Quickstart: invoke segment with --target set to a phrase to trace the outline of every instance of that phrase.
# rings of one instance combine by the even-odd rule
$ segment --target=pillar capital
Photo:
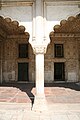
[[[46,53],[47,45],[35,45],[34,44],[33,49],[34,54],[45,54]]]

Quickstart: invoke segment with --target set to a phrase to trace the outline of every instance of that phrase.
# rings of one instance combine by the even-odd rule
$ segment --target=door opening
[[[63,62],[57,63],[58,62],[54,63],[54,80],[57,81],[64,81],[65,79],[65,66]]]
[[[28,72],[29,69],[28,68],[29,64],[28,66],[28,63],[18,63],[18,81],[29,81]]]

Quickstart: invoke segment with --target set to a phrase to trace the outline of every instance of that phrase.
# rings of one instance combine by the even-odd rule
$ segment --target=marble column
[[[36,94],[44,94],[44,54],[36,54]]]
[[[36,61],[35,65],[36,63],[36,82],[35,80],[36,84],[36,93],[33,106],[33,110],[36,111],[42,111],[47,110],[47,104],[44,91],[44,55],[46,52],[46,46],[40,45],[42,46],[39,45],[35,47],[34,50],[35,55],[36,59],[35,63]]]
[[[32,45],[35,56],[35,63],[36,67],[35,65],[36,71],[34,72],[36,72],[35,76],[36,76],[35,80],[36,86],[36,93],[34,101],[33,107],[32,109],[36,111],[42,111],[47,110],[47,105],[44,92],[44,54],[46,53],[47,43],[44,36],[44,29],[43,31],[44,26],[44,22],[43,9],[43,0],[36,0],[35,3],[35,7],[36,9],[35,14],[36,12],[35,17],[35,41],[33,41]]]

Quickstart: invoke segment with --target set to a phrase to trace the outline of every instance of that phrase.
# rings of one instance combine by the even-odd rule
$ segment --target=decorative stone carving
[[[54,33],[60,34],[58,35],[63,34],[71,34],[72,32],[73,36],[73,37],[77,37],[78,35],[79,32],[80,34],[80,18],[78,14],[76,17],[70,16],[72,17],[70,17],[66,20],[62,20],[60,23],[60,25],[55,25],[53,29],[54,29],[53,35],[52,36],[52,32],[50,33],[50,37],[51,37],[55,34]],[[62,38],[62,35],[61,36]],[[79,36],[80,36],[80,35],[79,34]]]
[[[15,26],[19,26],[19,22],[18,21],[14,21],[12,22]]]
[[[8,35],[6,36],[10,35],[8,36],[13,35],[23,35],[21,34],[29,36],[29,33],[27,32],[25,32],[25,27],[21,25],[22,26],[19,26],[19,22],[17,21],[12,21],[12,19],[10,18],[3,18],[1,15],[0,18],[0,27],[1,25],[0,31],[2,28],[3,32],[4,32]]]
[[[5,21],[9,23],[12,22],[11,18],[5,18]]]
[[[46,52],[47,46],[39,45],[37,46],[33,46],[33,50],[34,54],[45,54]]]
[[[74,16],[70,16],[68,19],[68,21],[72,21],[76,18]]]
[[[62,20],[60,23],[60,25],[62,25],[66,24],[67,20]]]
[[[50,36],[50,39],[54,37],[59,37],[57,38],[62,37],[66,37],[73,38],[71,37],[80,38],[80,33],[57,33],[51,32],[49,36]]]

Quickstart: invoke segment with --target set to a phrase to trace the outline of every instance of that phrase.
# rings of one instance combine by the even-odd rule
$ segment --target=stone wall
[[[74,37],[55,37],[53,41],[51,41],[47,48],[47,51],[45,55],[45,63],[44,67],[45,77],[45,82],[53,82],[54,80],[54,63],[57,62],[64,62],[65,64],[65,80],[68,81],[78,81],[80,77],[80,46],[79,37],[78,39]],[[29,43],[29,58],[25,58],[25,59],[18,58],[18,44],[23,43],[27,43],[27,39],[24,37],[16,36],[8,38],[9,36],[9,34],[7,38],[7,34],[4,34],[4,36],[3,35],[3,31],[0,30],[0,35],[3,37],[5,36],[6,39],[2,40],[2,42],[0,45],[0,77],[1,75],[0,79],[7,82],[10,81],[17,81],[18,79],[18,63],[22,62],[26,62],[29,63],[29,81],[33,82],[34,80],[35,82],[35,56],[33,53],[33,51],[31,46]],[[19,25],[21,25],[25,26],[26,30],[30,35],[30,37],[29,42],[33,44],[35,41],[38,41],[38,39],[36,40],[36,17],[37,17],[35,12],[36,10],[36,0],[35,1],[33,0],[28,1],[28,0],[22,2],[22,0],[19,1],[19,2],[16,0],[15,1],[11,0],[4,2],[6,0],[3,0],[3,3],[0,10],[0,16],[4,16],[2,17],[4,18],[8,17],[11,18],[11,21],[16,21],[16,19],[19,23]],[[49,43],[50,40],[49,35],[53,28],[56,24],[62,24],[59,22],[63,19],[67,19],[68,17],[73,15],[74,16],[79,13],[79,6],[80,2],[75,0],[74,2],[65,0],[59,1],[57,2],[54,0],[50,2],[49,0],[45,0],[44,3],[43,8],[40,10],[43,10],[42,16],[44,20],[43,21],[43,26],[44,30],[42,34],[44,34],[43,39],[45,39],[46,43]],[[65,45],[64,46],[64,58],[55,58],[54,55],[54,43],[61,44]],[[14,2],[9,2],[12,1]]]
[[[18,49],[18,45],[22,43],[23,45],[23,43],[27,43],[27,40],[22,38],[23,39],[19,38],[16,39],[15,37],[15,39],[11,38],[13,39],[6,39],[4,43],[3,41],[3,58],[2,62],[3,70],[3,81],[7,81],[5,82],[12,81],[17,81],[18,79],[18,63],[27,62],[29,63],[29,78],[30,80],[34,80],[34,78],[32,78],[34,75],[34,57],[32,49],[30,43],[29,46],[29,58],[19,58],[18,55],[18,51],[19,53]]]
[[[71,38],[65,37],[67,38],[54,38],[54,40],[48,45],[46,54],[45,55],[45,64],[44,68],[45,72],[45,82],[53,82],[54,80],[54,63],[57,62],[64,62],[65,64],[65,79],[66,81],[70,81],[75,82],[73,81],[78,81],[80,77],[80,59],[79,61],[80,55],[80,41],[75,38]],[[30,44],[29,45],[29,58],[23,58],[25,59],[19,58],[18,57],[18,44],[25,43],[27,43],[27,40],[24,38],[16,38],[16,37],[14,38],[6,39],[5,41],[1,42],[0,47],[0,67],[1,65],[1,59],[2,59],[2,80],[7,82],[18,81],[18,63],[23,62],[28,62],[29,64],[29,82],[34,82],[35,80],[35,56],[33,52],[33,50]],[[55,58],[54,55],[54,43],[61,44],[63,44],[64,48],[64,58]],[[0,77],[1,75],[1,68],[0,70]],[[2,58],[1,58],[1,54],[2,54]]]
[[[1,81],[1,41],[0,43],[0,83]]]
[[[71,82],[78,81],[79,79],[79,65],[80,67],[79,63],[80,65],[79,60],[79,52],[80,48],[79,44],[80,44],[78,40],[75,38],[71,38],[65,37],[67,38],[54,38],[53,42],[51,42],[47,49],[47,53],[45,55],[45,82],[50,82],[54,81],[54,63],[57,62],[64,62],[65,64],[65,80]],[[64,48],[64,57],[62,58],[55,58],[54,55],[54,43],[61,44],[63,44]],[[79,45],[79,50],[78,48]]]
[[[79,72],[78,74],[79,69],[78,65],[79,67],[78,54],[78,41],[74,38],[68,38],[66,41],[66,53],[65,51],[66,65],[67,73],[68,81],[78,81],[78,76]]]
[[[80,80],[80,38],[76,39],[78,40],[78,58],[79,62],[78,60],[79,64],[78,62],[79,66],[78,64],[79,71],[78,72],[79,82]]]

